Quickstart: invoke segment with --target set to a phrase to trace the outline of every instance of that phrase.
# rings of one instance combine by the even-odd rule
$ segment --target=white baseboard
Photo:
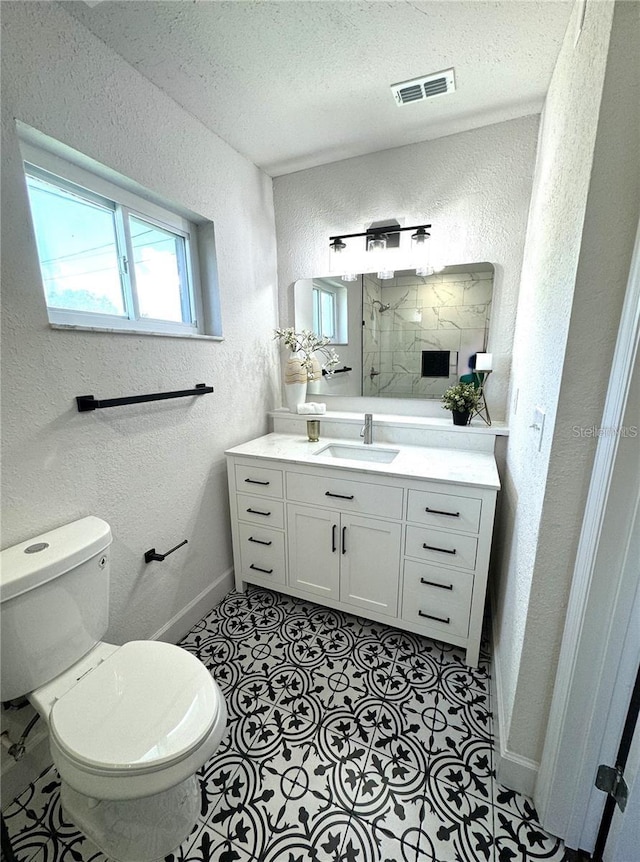
[[[196,623],[206,615],[208,611],[222,600],[234,587],[234,569],[230,567],[185,607],[181,610],[154,634],[150,636],[149,640],[157,640],[170,643],[176,643],[187,634]]]
[[[495,649],[498,642],[495,627],[497,618],[493,592],[491,596],[493,640],[493,648],[491,678],[491,694],[493,707],[494,727],[494,763],[498,783],[510,789],[532,798],[536,785],[539,767],[539,763],[510,750],[505,742],[507,725],[501,674],[501,665],[499,651]]]

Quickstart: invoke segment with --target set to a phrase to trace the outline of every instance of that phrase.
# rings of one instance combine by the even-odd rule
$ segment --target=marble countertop
[[[372,444],[371,449],[397,450],[398,454],[390,463],[386,463],[334,457],[318,453],[330,444],[368,449],[362,442],[341,438],[322,437],[319,442],[310,443],[304,435],[272,433],[226,450],[227,455],[246,456],[307,466],[329,467],[354,472],[401,478],[415,478],[499,490],[500,482],[493,454],[456,449],[434,448],[396,444]]]

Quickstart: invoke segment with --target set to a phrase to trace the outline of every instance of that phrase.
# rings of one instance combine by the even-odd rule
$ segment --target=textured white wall
[[[496,364],[488,389],[492,416],[498,419],[505,415],[519,280],[535,156],[538,116],[530,116],[419,144],[396,148],[315,168],[273,179],[278,249],[279,308],[281,325],[294,325],[293,284],[299,278],[326,275],[329,269],[328,236],[363,230],[369,223],[387,218],[404,218],[404,225],[432,222],[432,244],[443,252],[446,263],[489,262],[496,266],[489,346]],[[399,399],[376,399],[373,407],[381,412],[393,402],[393,412],[417,408],[415,402]],[[363,408],[362,401],[344,398],[334,400],[335,409]],[[423,401],[424,412],[442,416],[439,401]]]
[[[510,434],[503,497],[501,580],[497,596],[496,666],[501,688],[504,725],[500,732],[509,751],[538,762],[543,744],[575,554],[595,447],[595,438],[577,437],[573,427],[599,425],[639,213],[640,192],[637,160],[639,137],[637,40],[639,36],[639,4],[618,3],[612,31],[613,2],[587,4],[583,30],[575,45],[578,5],[573,14],[550,87],[544,111],[523,266],[514,349],[512,387],[519,390],[517,410],[509,416]],[[531,426],[536,405],[546,410],[545,431],[540,452]]]
[[[279,397],[278,355],[271,337],[277,318],[274,212],[270,179],[151,84],[55,3],[2,3],[3,296],[2,339],[3,547],[90,513],[103,517],[114,529],[111,621],[108,636],[116,642],[151,635],[221,576],[232,563],[223,449],[267,431],[266,415]],[[215,222],[224,342],[144,336],[54,331],[48,325],[14,122],[14,117]],[[212,385],[216,392],[207,396],[79,414],[73,397],[90,393],[102,398],[191,387],[201,381]],[[143,552],[153,545],[162,552],[187,537],[190,543],[162,564],[144,565]]]

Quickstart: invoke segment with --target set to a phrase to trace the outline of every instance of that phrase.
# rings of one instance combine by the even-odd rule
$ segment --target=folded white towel
[[[326,413],[326,404],[314,402],[306,402],[297,405],[297,414],[313,415],[321,415]]]

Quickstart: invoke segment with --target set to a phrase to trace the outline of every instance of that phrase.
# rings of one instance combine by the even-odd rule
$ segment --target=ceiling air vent
[[[392,92],[397,105],[399,106],[423,100],[455,91],[454,68],[433,74],[391,85]]]

